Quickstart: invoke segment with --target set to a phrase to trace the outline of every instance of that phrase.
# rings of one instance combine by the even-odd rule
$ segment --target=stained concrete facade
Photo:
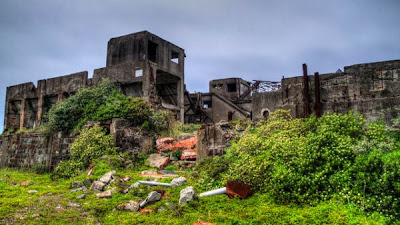
[[[167,109],[172,110],[175,114],[177,119],[183,121],[184,115],[184,62],[185,54],[183,49],[157,36],[146,31],[140,32],[110,39],[108,43],[107,58],[107,63],[105,68],[94,69],[93,78],[88,78],[88,72],[86,71],[39,81],[36,86],[31,82],[13,86],[7,87],[4,130],[17,130],[21,129],[32,128],[39,124],[52,105],[62,101],[75,93],[81,88],[96,85],[104,79],[108,79],[117,84],[125,95],[133,97],[142,97],[148,100],[155,109]]]
[[[238,119],[242,119],[250,117],[251,113],[251,95],[244,96],[245,92],[250,89],[250,83],[240,78],[228,78],[224,79],[213,80],[209,82],[209,93],[201,93],[187,94],[185,97],[185,123],[206,123],[211,124]]]
[[[344,72],[339,70],[335,73],[321,74],[319,76],[320,83],[316,86],[315,75],[308,76],[308,80],[309,88],[307,97],[302,94],[305,86],[304,81],[304,76],[291,77],[282,79],[281,84],[281,89],[273,92],[255,93],[252,96],[252,111],[253,119],[263,119],[268,113],[278,109],[287,109],[291,111],[293,117],[297,118],[306,116],[305,106],[308,102],[310,113],[316,113],[315,107],[317,102],[315,97],[319,90],[321,113],[333,112],[340,113],[347,113],[350,109],[360,113],[368,120],[383,120],[387,123],[391,123],[391,120],[399,114],[400,110],[400,60],[388,61],[353,65],[344,67]]]

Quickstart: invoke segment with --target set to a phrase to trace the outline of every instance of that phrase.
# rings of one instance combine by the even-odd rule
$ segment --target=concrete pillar
[[[20,118],[19,125],[19,130],[25,129],[24,128],[24,123],[25,111],[25,107],[26,101],[24,97],[21,102]]]
[[[38,99],[38,108],[36,118],[38,123],[40,123],[42,117],[43,109],[43,103],[45,91],[45,80],[39,80],[38,83],[37,93]]]
[[[9,128],[8,125],[8,119],[9,111],[9,107],[8,92],[9,88],[7,86],[6,96],[5,103],[5,107],[4,122],[4,130],[7,130]]]

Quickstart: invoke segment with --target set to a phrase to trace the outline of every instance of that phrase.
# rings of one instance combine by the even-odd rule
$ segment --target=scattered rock
[[[123,178],[123,182],[124,180],[126,182],[131,180],[132,178],[128,176],[126,176]]]
[[[87,188],[84,186],[81,187],[76,189],[71,190],[70,193],[73,193],[83,191],[87,191]]]
[[[103,182],[99,181],[94,181],[91,186],[90,189],[97,193],[102,191],[104,189],[105,185]]]
[[[162,194],[156,191],[151,191],[153,192],[150,192],[146,199],[140,204],[141,209],[142,208],[146,205],[150,203],[153,203],[160,200],[162,196]]]
[[[151,154],[149,158],[148,157],[148,161],[151,167],[155,167],[159,169],[163,169],[168,163],[169,161],[169,157],[164,157],[159,154]]]
[[[172,187],[183,186],[185,184],[186,180],[186,178],[184,177],[177,177],[179,178],[175,178],[170,182],[172,183],[170,183]]]
[[[84,183],[79,181],[74,181],[71,183],[71,187],[72,189],[82,187],[84,186]]]
[[[116,189],[117,188],[112,188],[112,189],[99,193],[96,195],[98,199],[99,198],[111,198]]]
[[[149,214],[153,212],[153,209],[142,209],[141,211],[140,209],[140,214]]]
[[[79,207],[81,206],[77,203],[73,202],[68,202],[68,206],[71,207]]]
[[[4,180],[0,179],[0,183],[1,182]]]
[[[83,182],[86,187],[90,187],[92,185],[93,181],[93,180],[89,178],[87,179]]]
[[[20,186],[27,186],[31,184],[31,180],[27,180],[25,181],[20,183]]]
[[[41,216],[37,213],[33,214],[32,213],[31,217],[34,218],[40,217]]]
[[[99,180],[100,181],[106,184],[111,183],[109,182],[113,179],[113,175],[117,172],[115,171],[110,171],[108,172],[102,176]]]
[[[234,181],[227,181],[226,192],[226,194],[230,197],[234,197],[236,196],[240,198],[240,199],[244,199],[251,195],[252,193],[251,186]]]
[[[82,195],[77,196],[77,199],[85,199],[86,194],[85,196],[85,194],[80,194]]]
[[[181,189],[179,203],[181,205],[183,205],[190,201],[193,201],[195,198],[196,197],[194,188],[190,186],[188,187],[187,187],[182,190]]]
[[[38,191],[36,190],[29,190],[25,192],[29,194],[38,193]]]
[[[129,186],[129,187],[122,191],[123,194],[127,194],[130,190],[136,188],[134,189],[139,188],[140,184],[141,183],[137,182],[133,184]]]
[[[125,211],[138,211],[140,207],[140,204],[138,202],[134,201],[133,202],[132,200],[127,203],[123,204],[117,206],[117,209]]]

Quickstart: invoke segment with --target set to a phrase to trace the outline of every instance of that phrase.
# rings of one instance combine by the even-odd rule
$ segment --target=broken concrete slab
[[[155,167],[161,170],[162,169],[167,165],[169,161],[169,157],[164,157],[159,154],[151,154],[149,158],[148,157],[148,161],[151,167]]]
[[[196,196],[195,191],[193,187],[189,186],[180,191],[180,195],[179,202],[180,205],[184,205],[188,203],[187,202],[195,200]]]
[[[177,177],[179,178],[175,178],[170,182],[172,183],[170,183],[172,187],[183,186],[185,184],[186,180],[186,178],[184,177]]]
[[[138,211],[140,207],[140,204],[138,202],[134,201],[133,202],[132,200],[127,203],[123,204],[117,206],[117,209],[124,211],[130,211],[135,212],[133,211]]]
[[[116,174],[116,171],[110,171],[106,173],[98,180],[106,184],[110,183],[114,178],[113,177],[114,174]]]
[[[111,189],[100,193],[96,194],[97,198],[111,198],[113,194],[116,190],[115,186],[114,188]]]
[[[252,194],[251,186],[246,184],[241,183],[234,181],[227,181],[226,192],[226,194],[230,197],[234,197],[236,196],[240,198],[240,199],[244,199],[248,197]]]
[[[197,156],[197,150],[195,149],[185,149],[187,150],[183,150],[181,156],[181,160],[196,160]]]
[[[80,192],[83,191],[87,191],[87,188],[84,186],[82,186],[82,187],[71,190],[70,193]]]
[[[103,191],[103,190],[106,185],[106,184],[100,181],[94,181],[91,186],[90,189],[91,190],[98,193],[99,192]]]

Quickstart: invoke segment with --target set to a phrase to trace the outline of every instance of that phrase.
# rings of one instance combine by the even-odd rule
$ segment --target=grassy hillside
[[[344,204],[333,201],[326,201],[314,206],[292,204],[282,205],[274,203],[268,194],[256,194],[245,200],[231,199],[224,195],[203,198],[186,206],[178,206],[179,191],[185,187],[169,188],[163,188],[167,193],[167,198],[147,207],[155,211],[150,214],[141,214],[137,212],[130,212],[115,210],[116,206],[127,201],[143,199],[149,192],[161,188],[144,186],[139,189],[127,194],[116,193],[111,199],[96,199],[95,194],[87,195],[85,199],[76,199],[82,193],[70,193],[70,186],[72,181],[85,179],[84,175],[69,179],[51,180],[50,174],[38,174],[28,171],[12,169],[1,169],[0,174],[0,223],[47,224],[95,224],[99,223],[104,224],[192,224],[198,221],[208,221],[217,224],[385,224],[389,219],[377,214],[367,215],[354,204]],[[133,183],[143,178],[138,177],[139,170],[120,170],[117,174],[130,175],[133,179],[128,183]],[[101,176],[110,169],[107,165],[99,165],[95,169],[95,178]],[[175,204],[178,208],[169,208],[165,206],[166,201]],[[25,187],[20,186],[20,182],[31,180],[31,184]],[[188,185],[196,185],[196,180],[190,178]],[[29,190],[37,190],[39,193],[29,194],[25,192]],[[157,212],[157,208],[165,207],[165,211]],[[171,179],[162,179],[163,182],[169,182]]]

